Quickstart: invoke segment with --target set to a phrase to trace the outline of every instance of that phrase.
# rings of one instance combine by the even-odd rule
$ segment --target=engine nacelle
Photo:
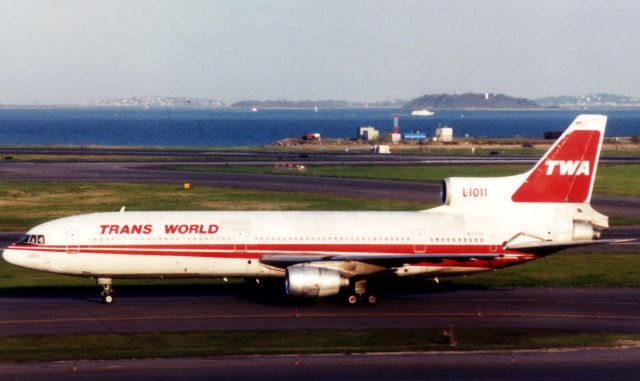
[[[590,222],[578,220],[573,221],[573,240],[592,240],[600,238],[600,232],[594,229],[593,225]]]
[[[450,205],[451,203],[452,196],[451,191],[451,187],[450,182],[452,181],[448,178],[441,180],[440,199],[442,204],[446,205]]]
[[[441,202],[445,205],[454,205],[472,203],[484,203],[492,201],[504,202],[511,202],[511,196],[521,181],[522,176],[518,175],[517,176],[486,178],[454,177],[445,179],[441,181]]]
[[[323,267],[313,266],[306,264],[300,264],[287,267],[285,278],[285,288],[287,295],[298,297],[307,297],[311,298],[324,297],[339,294],[341,287],[347,287],[349,283],[348,279],[342,277],[338,270]]]
[[[572,241],[595,240],[600,238],[601,232],[595,228],[591,222],[584,220],[576,220],[568,218],[558,218],[555,223],[555,230],[554,239],[560,241]]]

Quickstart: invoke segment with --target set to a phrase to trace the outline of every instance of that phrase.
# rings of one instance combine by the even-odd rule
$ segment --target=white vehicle
[[[416,110],[412,111],[411,116],[431,116],[435,114],[435,113],[426,109],[422,109],[420,110]]]
[[[102,298],[105,303],[113,302],[112,280],[126,278],[240,277],[247,278],[284,277],[286,293],[293,296],[314,298],[343,294],[349,304],[378,302],[376,294],[367,288],[367,281],[375,277],[427,276],[435,278],[482,272],[527,262],[569,247],[614,242],[610,240],[598,240],[602,231],[608,228],[608,218],[591,209],[590,201],[606,120],[603,115],[580,115],[530,171],[516,176],[485,178],[447,178],[442,183],[442,206],[420,212],[326,212],[306,211],[284,212],[115,212],[88,214],[59,219],[34,227],[18,242],[3,250],[4,259],[13,264],[42,271],[93,278],[103,287]]]

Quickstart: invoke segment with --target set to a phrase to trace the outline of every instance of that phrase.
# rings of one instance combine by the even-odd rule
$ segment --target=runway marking
[[[17,320],[0,320],[0,325],[38,324],[47,323],[115,322],[122,321],[147,321],[152,320],[157,321],[168,320],[213,320],[236,319],[280,319],[284,318],[293,319],[338,318],[409,318],[422,317],[426,318],[447,317],[474,317],[479,319],[494,318],[557,318],[580,319],[614,320],[639,321],[640,316],[603,315],[597,312],[589,314],[567,314],[545,313],[509,313],[475,311],[454,313],[445,312],[439,313],[420,312],[412,313],[380,313],[376,314],[358,313],[324,313],[320,314],[314,313],[305,314],[301,313],[297,316],[293,313],[222,315],[184,315],[150,316],[107,317],[99,318],[92,317],[86,318],[29,319]]]

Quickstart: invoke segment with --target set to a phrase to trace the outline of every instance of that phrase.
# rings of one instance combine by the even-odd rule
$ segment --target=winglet
[[[590,200],[605,129],[607,117],[603,115],[579,115],[569,127],[547,152],[531,171],[527,173],[526,179],[511,197],[514,202],[582,203],[588,203]]]

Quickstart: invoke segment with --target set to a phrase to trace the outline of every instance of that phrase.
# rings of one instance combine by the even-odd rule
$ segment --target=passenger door
[[[424,230],[414,230],[412,236],[413,243],[414,253],[419,254],[426,253],[426,235]]]
[[[235,252],[242,253],[246,252],[247,250],[247,231],[243,229],[236,229],[234,232],[234,244]]]
[[[75,230],[71,230],[66,232],[66,253],[69,254],[78,254],[79,252],[79,231]]]

